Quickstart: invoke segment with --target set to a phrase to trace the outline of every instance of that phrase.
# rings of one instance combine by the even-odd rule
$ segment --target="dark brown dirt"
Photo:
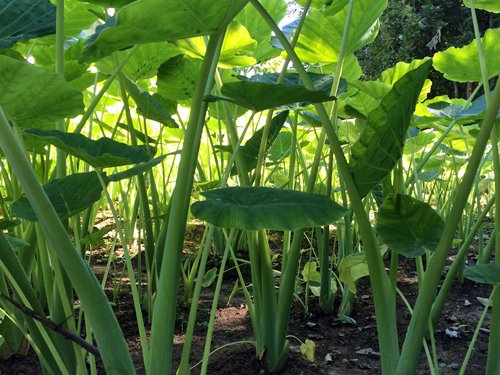
[[[293,306],[289,329],[290,339],[290,357],[282,374],[298,375],[319,374],[334,375],[381,374],[380,369],[375,317],[368,278],[361,280],[351,316],[355,320],[355,324],[344,323],[319,311],[317,299],[311,298],[309,302],[309,314],[305,317],[302,305],[297,303]],[[246,342],[253,341],[250,318],[241,292],[228,301],[235,281],[234,275],[229,274],[224,283],[218,311],[211,349],[216,349],[232,343],[211,355],[208,374],[249,374],[263,374],[253,346]],[[483,307],[476,297],[488,298],[492,288],[466,280],[463,284],[455,283],[436,331],[437,350],[441,375],[458,373]],[[144,374],[132,300],[124,285],[118,296],[115,312],[125,334],[139,374]],[[190,361],[193,366],[201,360],[204,348],[206,328],[212,299],[212,288],[206,288],[202,294]],[[0,374],[28,375],[41,373],[37,356],[31,351],[26,357],[14,356],[0,362]],[[477,341],[467,369],[466,374],[483,374],[485,370],[488,342],[489,312]],[[410,303],[414,302],[418,291],[413,261],[402,260],[398,286]],[[179,308],[177,331],[174,340],[174,363],[179,363],[184,338],[183,331],[186,325],[189,312],[187,308]],[[398,326],[401,345],[410,316],[402,301],[398,297]],[[300,343],[297,339],[304,341],[308,338],[316,343],[315,362],[309,362],[300,352]],[[430,373],[425,357],[422,353],[418,375]],[[200,367],[196,365],[190,373],[198,375]],[[449,331],[457,331],[457,337],[450,337]]]

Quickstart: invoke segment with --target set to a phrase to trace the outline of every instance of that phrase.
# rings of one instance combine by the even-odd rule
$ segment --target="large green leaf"
[[[481,72],[476,40],[461,48],[452,47],[442,52],[436,53],[433,58],[435,69],[443,73],[445,78],[453,81],[464,82],[481,82]],[[487,30],[481,41],[487,68],[488,78],[492,78],[500,73],[500,59],[497,57],[500,56],[500,28]]]
[[[477,9],[482,9],[491,12],[500,13],[500,2],[497,0],[474,0],[474,7]],[[471,7],[471,0],[463,0],[465,4],[467,7]]]
[[[139,46],[124,67],[122,71],[130,78],[135,81],[152,78],[157,75],[159,67],[166,61],[173,57],[181,54],[181,52],[174,44],[163,42],[157,43],[150,43]],[[111,74],[116,68],[116,61],[121,61],[128,55],[129,51],[116,51],[115,53],[100,60],[96,65],[100,72]]]
[[[205,98],[210,101],[225,100],[250,109],[257,112],[263,110],[301,102],[316,103],[334,100],[335,98],[324,91],[326,86],[322,86],[316,90],[309,90],[302,86],[298,80],[291,76],[280,84],[275,84],[279,75],[271,74],[253,76],[249,79],[245,78],[241,81],[227,83],[222,86],[221,91],[222,96],[209,95]],[[330,82],[325,77],[330,75],[313,75],[321,78],[321,83]]]
[[[471,267],[466,267],[464,271],[464,276],[469,279],[479,283],[494,285],[500,285],[500,263],[496,263],[484,264],[477,264]]]
[[[195,89],[201,65],[199,61],[184,57],[183,54],[170,59],[159,67],[157,79],[158,93],[166,99],[173,100],[182,100],[191,98]]]
[[[124,78],[126,89],[134,100],[140,113],[145,117],[159,122],[171,127],[179,127],[165,107],[152,95],[134,82],[127,78]]]
[[[292,230],[305,227],[327,225],[334,222],[344,216],[349,211],[325,196],[297,191],[275,189],[264,187],[231,187],[209,191],[201,193],[208,199],[193,204],[190,209],[193,215],[218,227],[235,228],[243,230],[273,229],[278,230]]]
[[[240,13],[236,16],[235,20],[241,23],[249,32],[251,37],[256,40],[258,44],[255,52],[253,56],[259,62],[275,56],[279,51],[275,50],[270,43],[271,37],[271,31],[263,18],[258,13],[252,4],[247,4]],[[287,10],[287,3],[283,0],[260,0],[261,5],[266,8],[267,11],[277,23],[284,17]]]
[[[257,47],[257,42],[252,38],[245,27],[236,21],[232,21],[227,28],[220,54],[218,62],[218,66],[222,68],[244,67],[255,64],[257,60],[251,56]],[[180,40],[176,42],[177,47],[183,52],[192,57],[203,59],[205,54],[206,44],[204,37],[196,37]]]
[[[89,207],[101,197],[102,187],[96,172],[89,172],[70,175],[60,179],[56,179],[44,185],[44,189],[56,212],[62,218],[66,218],[78,213]],[[13,216],[31,221],[39,221],[31,205],[25,195],[23,195],[12,204],[12,212]]]
[[[296,51],[299,56],[303,61],[313,63],[332,63],[337,61],[340,50],[341,43],[348,11],[348,7],[343,7],[339,12],[336,8],[333,15],[328,16],[328,7],[325,11],[317,9],[312,9],[308,15],[298,40]],[[347,48],[346,53],[353,53],[374,40],[378,32],[379,26],[378,19],[387,5],[387,0],[356,0],[354,4],[353,14],[348,36]]]
[[[379,106],[368,114],[368,125],[358,141],[353,146],[351,150],[351,171],[356,184],[361,195],[364,196],[393,169],[402,154],[407,130],[421,90],[432,63],[430,59],[417,68],[408,72],[397,81],[391,90],[382,100]]]
[[[48,73],[44,70],[26,62],[13,59],[9,57],[0,55],[0,103],[9,119],[15,121],[20,127],[38,127],[45,126],[66,117],[73,117],[81,113],[83,109],[83,96],[67,82],[61,74]]]
[[[437,245],[441,237],[444,227],[444,222],[431,206],[423,202],[409,196],[401,194],[391,194],[384,201],[380,207],[378,213],[376,229],[378,233],[391,250],[408,257],[415,257],[424,254],[426,250],[433,251]]]
[[[20,40],[27,40],[56,33],[56,7],[47,0],[1,0],[0,5],[0,48],[9,48],[15,43]]]
[[[224,26],[228,24],[238,11],[246,4],[248,0],[219,0],[215,2],[211,0],[138,0],[121,8],[105,27],[100,28],[98,34],[91,39],[87,49],[82,58],[88,61],[96,60],[116,50],[123,49],[138,44],[166,41],[171,41],[214,33]]]
[[[98,4],[108,8],[118,8],[128,4],[136,0],[83,0],[87,2]]]
[[[102,168],[133,164],[150,161],[151,157],[143,148],[135,148],[126,144],[115,141],[109,138],[104,137],[97,140],[90,139],[81,134],[63,132],[55,130],[25,129],[23,133],[27,137],[33,137],[47,144],[51,144],[83,160],[96,168]]]
[[[279,133],[275,141],[274,141],[269,149],[268,158],[274,162],[276,162],[287,156],[290,152],[292,145],[292,141],[293,137],[291,132],[287,131],[284,131]]]

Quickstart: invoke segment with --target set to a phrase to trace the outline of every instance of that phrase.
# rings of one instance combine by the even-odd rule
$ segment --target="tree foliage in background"
[[[393,66],[400,61],[409,61],[431,55],[438,51],[444,50],[451,46],[461,47],[474,39],[470,9],[464,6],[462,0],[389,0],[388,7],[381,17],[381,27],[378,36],[375,41],[358,52],[357,56],[367,79],[376,79],[382,71]],[[433,82],[433,94],[464,97],[471,88],[470,85],[464,84],[460,85],[446,80],[438,72],[432,72],[429,77]],[[477,10],[481,30],[500,26],[500,16]]]

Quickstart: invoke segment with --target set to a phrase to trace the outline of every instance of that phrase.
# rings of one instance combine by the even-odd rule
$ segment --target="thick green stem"
[[[163,258],[159,276],[157,297],[153,309],[151,336],[150,374],[156,375],[170,373],[172,368],[173,339],[176,315],[176,309],[181,257],[184,239],[185,228],[193,183],[197,157],[208,103],[204,101],[204,96],[212,90],[212,83],[224,35],[224,30],[212,35],[208,43],[198,82],[193,96],[189,123],[186,130],[184,145],[181,156],[176,183],[171,200],[169,218]]]
[[[6,117],[0,106],[0,146],[4,152],[10,165],[20,182],[26,195],[39,219],[43,230],[50,246],[54,249],[78,296],[86,313],[87,322],[94,332],[107,373],[112,374],[134,374],[135,372],[127,345],[107,298],[93,273],[86,262],[79,255],[48,198],[36,177],[31,167],[23,149],[14,135]]]
[[[415,312],[410,323],[397,369],[397,374],[413,374],[416,370],[423,337],[425,333],[431,308],[435,298],[435,294],[457,227],[475,179],[476,173],[479,166],[490,135],[493,128],[500,104],[500,78],[497,83],[483,123],[461,183],[458,187],[453,206],[445,222],[445,227],[440,241],[426,271],[423,283],[415,305]]]

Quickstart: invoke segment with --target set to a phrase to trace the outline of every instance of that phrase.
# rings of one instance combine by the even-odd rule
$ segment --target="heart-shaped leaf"
[[[441,237],[444,227],[444,222],[431,206],[423,202],[409,196],[400,194],[395,195],[391,194],[384,201],[379,210],[377,221],[376,229],[378,233],[383,239],[385,244],[394,251],[407,257],[415,257],[424,254],[426,250],[433,251],[437,245]]]
[[[326,225],[331,224],[345,215],[349,211],[327,197],[322,195],[289,190],[283,190],[264,187],[231,187],[200,193],[206,197],[205,201],[196,202],[190,207],[193,215],[218,227],[233,228],[244,230],[270,229],[279,230],[293,230],[299,228]]]

